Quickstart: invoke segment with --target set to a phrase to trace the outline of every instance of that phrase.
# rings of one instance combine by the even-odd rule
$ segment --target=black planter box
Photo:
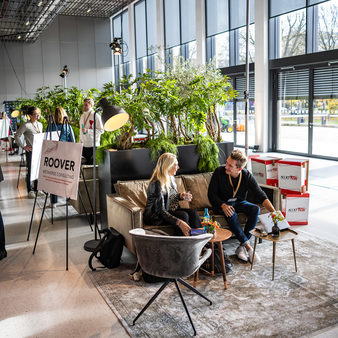
[[[140,149],[120,150],[116,151],[112,150],[106,150],[104,153],[104,160],[99,169],[100,204],[101,216],[101,223],[103,228],[107,227],[106,200],[106,195],[115,192],[114,185],[118,180],[127,180],[148,179],[152,174],[156,164],[156,162],[152,162],[150,155],[150,150],[147,148],[138,148]],[[186,145],[182,146],[178,146],[178,161],[180,169],[178,170],[177,175],[186,174],[194,174],[199,173],[197,166],[199,158],[199,154],[196,151],[196,145]],[[233,142],[223,142],[217,144],[219,148],[219,159],[221,164],[225,163],[227,158],[233,149]]]

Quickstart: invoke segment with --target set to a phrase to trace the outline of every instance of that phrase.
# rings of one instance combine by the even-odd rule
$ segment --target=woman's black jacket
[[[147,191],[147,202],[143,216],[143,221],[144,219],[145,224],[152,225],[164,223],[165,224],[170,224],[175,225],[178,219],[172,215],[167,211],[169,203],[168,194],[164,194],[161,188],[161,185],[159,181],[153,181],[149,183]]]

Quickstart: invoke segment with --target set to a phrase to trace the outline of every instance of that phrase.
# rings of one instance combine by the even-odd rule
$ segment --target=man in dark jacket
[[[213,209],[216,214],[224,214],[227,222],[231,230],[240,242],[240,246],[236,250],[237,255],[241,260],[253,262],[253,249],[250,244],[249,240],[251,236],[250,231],[254,229],[257,223],[260,208],[256,205],[251,203],[246,200],[249,188],[255,196],[258,202],[263,204],[266,209],[271,212],[275,211],[273,206],[250,172],[244,168],[247,162],[246,156],[239,150],[233,150],[227,161],[225,166],[221,166],[216,169],[211,179],[208,191],[208,197]],[[239,222],[238,217],[239,212],[245,213],[248,219],[246,224],[244,230]],[[255,261],[261,260],[255,253]]]

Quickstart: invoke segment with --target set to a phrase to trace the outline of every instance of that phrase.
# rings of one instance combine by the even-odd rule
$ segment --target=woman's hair
[[[26,114],[31,116],[32,115],[33,115],[35,111],[38,111],[39,115],[41,113],[40,109],[35,106],[29,106],[26,111]]]
[[[58,124],[62,124],[63,122],[64,117],[68,117],[68,116],[63,107],[59,106],[57,106],[54,111],[54,115],[55,123]]]
[[[163,153],[159,158],[153,173],[150,179],[150,182],[158,180],[160,183],[163,191],[165,187],[168,191],[171,182],[171,178],[168,174],[168,172],[173,165],[175,165],[177,158],[174,154],[170,153]]]

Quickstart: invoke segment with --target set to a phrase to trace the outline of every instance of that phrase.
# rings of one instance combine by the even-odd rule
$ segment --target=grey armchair
[[[200,256],[202,249],[211,238],[213,234],[205,234],[197,236],[188,237],[182,236],[167,236],[147,234],[144,229],[139,228],[128,231],[132,236],[136,250],[137,257],[142,270],[149,274],[160,277],[166,278],[160,289],[156,292],[133,321],[133,326],[137,320],[159,295],[169,283],[174,282],[194,332],[196,336],[196,331],[182,294],[178,284],[179,282],[212,304],[210,300],[189,284],[182,279],[195,273],[197,270],[211,254],[211,249],[208,249]]]

